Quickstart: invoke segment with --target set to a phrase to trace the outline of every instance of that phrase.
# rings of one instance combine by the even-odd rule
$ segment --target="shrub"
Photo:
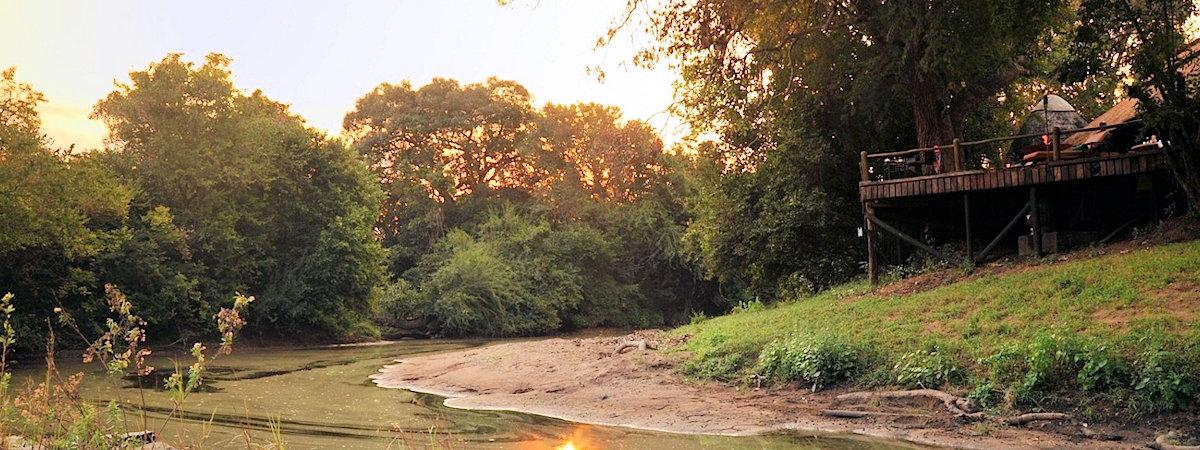
[[[975,386],[967,395],[967,398],[975,401],[981,408],[990,408],[998,405],[1002,397],[1000,393],[990,381],[983,381]]]
[[[816,285],[806,277],[797,272],[781,278],[778,284],[776,297],[780,299],[793,299],[806,297],[811,295],[816,292]]]
[[[825,337],[807,337],[772,341],[761,350],[754,372],[765,380],[780,382],[797,381],[809,385],[815,391],[836,383],[848,380],[859,374],[863,369],[864,352],[857,347],[837,339]]]
[[[742,370],[746,367],[748,362],[746,357],[738,352],[720,355],[707,355],[690,359],[682,365],[682,372],[686,375],[703,379],[711,379],[729,382],[737,380]]]
[[[1075,359],[1080,365],[1076,378],[1077,382],[1082,389],[1089,392],[1101,392],[1127,385],[1130,375],[1129,365],[1118,355],[1113,353],[1105,346],[1087,349],[1086,351],[1076,355]]]
[[[447,236],[448,254],[433,271],[423,285],[422,292],[429,305],[431,316],[435,318],[441,332],[450,335],[480,334],[492,336],[530,335],[557,330],[561,324],[555,307],[549,298],[532,294],[526,281],[516,269],[491,246],[477,242],[464,232],[456,231]]]
[[[1075,356],[1081,352],[1078,341],[1074,339],[1052,334],[1037,337],[1029,346],[1026,360],[1028,369],[1018,391],[1023,394],[1029,394],[1061,387],[1065,380],[1073,379],[1078,371],[1078,358]]]
[[[1012,345],[1004,348],[992,355],[980,360],[980,364],[988,368],[988,383],[994,386],[1002,386],[1017,402],[1035,402],[1044,395],[1071,389],[1092,393],[1110,393],[1129,385],[1131,378],[1131,370],[1123,358],[1108,347],[1090,342],[1076,336],[1045,334],[1037,337],[1026,346]]]
[[[950,355],[936,349],[914,352],[903,355],[893,367],[896,383],[902,386],[908,387],[937,388],[945,384],[959,382],[963,379],[965,372],[956,359]]]
[[[1138,368],[1133,388],[1138,407],[1157,412],[1175,411],[1184,408],[1197,392],[1197,380],[1190,374],[1186,363],[1174,352],[1159,350],[1150,350],[1143,353],[1134,364]]]
[[[379,305],[376,315],[376,321],[387,326],[391,326],[400,321],[408,319],[426,318],[429,313],[428,305],[421,296],[420,292],[411,285],[407,280],[400,279],[389,283],[382,288],[379,299]]]
[[[756,298],[754,300],[748,301],[740,301],[731,309],[730,314],[737,314],[757,312],[766,308],[764,304],[760,299]]]

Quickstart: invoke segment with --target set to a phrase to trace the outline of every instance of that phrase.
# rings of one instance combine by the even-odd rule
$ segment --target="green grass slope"
[[[683,372],[698,377],[740,382],[755,377],[779,383],[793,382],[818,388],[837,383],[876,386],[944,387],[968,390],[984,404],[1013,406],[1057,400],[1074,404],[1100,399],[1142,410],[1176,410],[1194,407],[1200,370],[1200,241],[1136,249],[1094,258],[1033,266],[972,278],[912,295],[886,296],[872,293],[864,283],[853,283],[812,296],[768,306],[745,305],[730,314],[679,328],[676,333],[692,335],[686,347],[693,353]]]

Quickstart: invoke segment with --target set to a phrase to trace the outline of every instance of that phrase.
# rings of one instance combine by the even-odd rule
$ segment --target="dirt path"
[[[756,390],[713,383],[686,381],[673,370],[684,357],[683,353],[633,349],[621,354],[613,353],[619,342],[633,338],[661,341],[666,338],[661,332],[638,332],[635,336],[545,340],[508,343],[455,352],[405,358],[383,368],[374,378],[378,386],[413,390],[447,397],[446,405],[457,408],[518,411],[578,422],[679,433],[745,435],[784,430],[836,433],[852,433],[924,444],[974,448],[1046,448],[1050,447],[1137,448],[1142,441],[1106,442],[1036,430],[1039,424],[1021,428],[987,424],[959,424],[937,405],[906,405],[918,415],[856,419],[837,419],[820,415],[838,392],[811,393],[805,390]]]

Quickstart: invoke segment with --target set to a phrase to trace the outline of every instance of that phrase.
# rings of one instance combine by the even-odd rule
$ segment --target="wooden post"
[[[1057,126],[1052,129],[1051,143],[1052,147],[1052,161],[1059,161],[1061,158],[1060,148],[1061,140],[1061,129]]]
[[[873,215],[873,208],[869,203],[864,203],[864,211],[865,233],[867,244],[867,268],[869,281],[872,287],[878,285],[879,279],[879,273],[874,230],[874,224],[867,218]]]
[[[861,181],[870,181],[869,176],[869,168],[867,155],[867,151],[860,151],[860,169]]]
[[[1042,241],[1042,230],[1039,211],[1040,207],[1037,192],[1036,186],[1030,188],[1030,199],[1029,203],[1030,209],[1030,223],[1032,230],[1032,243],[1035,256],[1040,258],[1043,254]]]
[[[963,171],[965,166],[964,162],[963,153],[961,145],[961,140],[958,138],[954,138],[952,144],[953,153],[955,161],[954,166],[954,171]]]
[[[972,238],[971,218],[970,209],[970,203],[969,194],[964,193],[963,197],[964,217],[965,244],[968,263],[973,267],[975,266]]]

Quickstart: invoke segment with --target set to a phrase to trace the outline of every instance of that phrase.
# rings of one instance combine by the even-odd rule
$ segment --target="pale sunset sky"
[[[624,10],[625,0],[516,0],[504,7],[493,0],[358,0],[354,1],[286,0],[252,1],[0,0],[0,69],[17,66],[17,80],[29,83],[46,95],[48,102],[42,106],[43,129],[60,148],[74,143],[78,149],[100,148],[106,130],[102,123],[88,119],[92,106],[132,71],[141,69],[171,52],[182,52],[188,61],[201,62],[205,54],[218,51],[231,57],[235,85],[244,90],[262,89],[268,97],[288,104],[312,126],[337,135],[344,114],[353,107],[355,100],[380,83],[407,80],[420,87],[434,77],[449,77],[468,84],[494,76],[523,83],[535,97],[535,103],[589,101],[621,106],[627,118],[647,120],[669,141],[684,131],[666,111],[672,99],[673,72],[665,66],[650,70],[633,67],[628,60],[646,37],[626,36],[609,47],[595,50],[595,41]],[[603,82],[587,72],[590,66],[599,66],[608,74]]]

